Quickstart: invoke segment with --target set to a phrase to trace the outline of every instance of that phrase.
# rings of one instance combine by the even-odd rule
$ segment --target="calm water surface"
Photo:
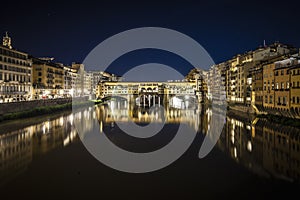
[[[109,197],[138,199],[145,198],[186,198],[193,197],[205,199],[229,198],[238,199],[259,199],[277,197],[285,198],[294,194],[298,195],[300,188],[299,180],[300,176],[300,130],[266,121],[241,116],[231,113],[227,113],[221,136],[213,150],[203,159],[197,158],[204,136],[210,130],[211,108],[194,108],[182,110],[177,108],[167,108],[163,113],[140,107],[121,106],[112,113],[110,106],[98,105],[74,113],[68,112],[54,115],[1,123],[0,128],[0,196],[10,198],[35,198],[50,199],[63,197],[78,199],[89,197],[95,197],[102,199]],[[158,171],[142,174],[132,174],[116,171],[100,163],[87,151],[78,137],[73,121],[79,118],[86,119],[85,129],[89,129],[97,123],[100,127],[100,131],[105,133],[109,139],[120,147],[124,149],[136,152],[149,152],[160,148],[170,142],[176,133],[179,122],[184,123],[193,129],[197,130],[197,135],[192,145],[182,157],[169,166]],[[137,139],[124,134],[114,122],[127,123],[129,118],[141,126],[146,125],[152,120],[160,121],[163,117],[166,122],[164,128],[156,135],[147,139]]]

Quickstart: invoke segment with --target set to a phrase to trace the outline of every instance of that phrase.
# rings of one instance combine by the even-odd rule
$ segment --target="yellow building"
[[[274,73],[275,65],[274,63],[270,63],[263,66],[263,107],[266,108],[274,108],[274,91],[275,87],[274,78]]]
[[[0,45],[0,103],[8,102],[29,100],[31,99],[32,87],[31,68],[32,62],[29,58],[27,53],[21,52],[16,50],[12,48],[11,43],[11,38],[7,34],[3,39],[3,45]]]
[[[290,68],[290,79],[291,85],[290,90],[291,106],[290,104],[291,110],[293,110],[298,115],[300,115],[300,65],[298,64]]]
[[[33,86],[34,92],[33,94],[35,99],[46,98],[58,98],[63,96],[64,90],[64,68],[59,64],[54,63],[50,60],[33,58],[33,73],[32,71],[33,77]]]
[[[282,111],[288,111],[290,107],[290,79],[289,70],[291,62],[289,59],[281,61],[275,62],[274,77],[275,88],[273,89],[275,90],[274,94],[275,102],[274,107]]]

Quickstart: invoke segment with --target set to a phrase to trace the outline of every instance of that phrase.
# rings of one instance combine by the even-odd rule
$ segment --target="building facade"
[[[290,109],[290,78],[289,69],[293,63],[294,62],[298,60],[292,59],[286,59],[284,60],[275,62],[274,76],[275,90],[274,94],[275,102],[275,108],[280,110],[287,111]]]
[[[64,73],[64,68],[60,64],[54,63],[49,60],[45,59],[33,58],[33,63],[32,67],[33,71],[32,73],[33,75],[33,79],[34,99],[54,98],[63,97],[64,91],[64,86],[65,80]]]
[[[32,61],[29,57],[28,54],[17,50],[13,49],[11,45],[11,39],[7,34],[3,39],[3,43],[0,47],[0,103],[7,102],[19,101],[32,100]]]
[[[108,96],[117,95],[133,95],[146,94],[169,95],[195,95],[196,93],[196,86],[194,82],[190,82],[184,81],[183,82],[175,81],[173,82],[103,82],[98,85],[99,94],[100,96],[98,97],[103,98]]]
[[[289,71],[290,71],[290,99],[291,101],[290,106],[291,110],[297,114],[298,115],[300,115],[300,64],[297,63],[297,64],[291,67]]]
[[[263,66],[263,107],[266,108],[274,108],[274,101],[275,97],[274,90],[275,89],[274,76],[275,63],[270,63]]]

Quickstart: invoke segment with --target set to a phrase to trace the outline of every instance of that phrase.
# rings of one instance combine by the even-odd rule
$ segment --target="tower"
[[[5,46],[9,48],[10,49],[12,49],[11,43],[11,39],[8,35],[8,32],[6,32],[5,36],[3,38],[3,46]]]

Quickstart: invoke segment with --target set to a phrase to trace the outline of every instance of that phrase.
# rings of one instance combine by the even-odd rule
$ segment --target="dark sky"
[[[254,49],[266,40],[267,44],[276,41],[292,45],[298,48],[300,47],[300,37],[299,26],[300,14],[297,1],[286,0],[280,4],[275,1],[217,1],[213,0],[201,1],[102,1],[95,2],[84,1],[68,3],[56,1],[25,1],[21,2],[13,1],[6,1],[1,3],[0,22],[0,33],[3,34],[8,31],[13,40],[13,47],[19,49],[38,57],[54,57],[56,61],[68,64],[72,62],[82,62],[87,54],[97,45],[107,38],[117,33],[133,28],[151,26],[170,28],[181,32],[191,37],[200,43],[208,52],[217,64],[239,53]],[[150,54],[145,51],[144,58],[149,58],[145,62],[142,55],[134,64],[130,63],[129,65],[141,64],[149,61]],[[156,52],[157,56],[153,56],[154,60],[164,62],[169,55],[160,54]],[[188,66],[181,66],[185,64],[179,60],[177,64],[187,70]],[[116,63],[125,66],[129,59]],[[131,58],[137,59],[137,55]]]

